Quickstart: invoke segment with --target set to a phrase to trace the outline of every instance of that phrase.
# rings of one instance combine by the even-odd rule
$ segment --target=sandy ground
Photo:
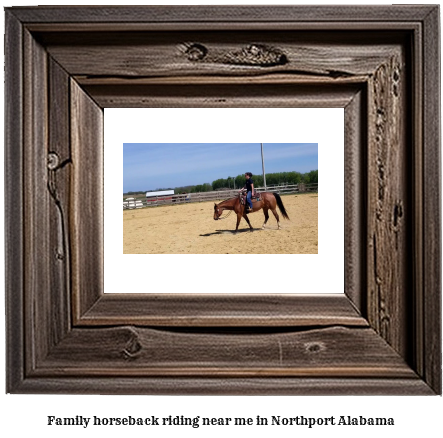
[[[278,231],[276,220],[270,210],[269,219],[265,230],[261,230],[264,220],[263,210],[248,215],[254,229],[251,233],[245,219],[241,220],[238,233],[234,233],[237,218],[233,211],[227,219],[215,221],[213,217],[214,202],[194,203],[123,211],[124,254],[241,254],[245,253],[258,254],[318,254],[318,194],[306,194],[281,196],[290,220],[283,219],[277,208],[282,229]]]

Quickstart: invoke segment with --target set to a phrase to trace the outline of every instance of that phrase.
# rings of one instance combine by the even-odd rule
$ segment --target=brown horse
[[[279,216],[276,210],[277,205],[285,220],[289,218],[282,201],[278,193],[264,192],[260,194],[262,199],[258,201],[253,198],[253,209],[251,213],[258,211],[263,208],[265,221],[262,227],[263,230],[269,218],[268,210],[270,209],[274,215],[277,221],[278,229],[281,229],[279,221]],[[236,233],[237,231],[242,217],[245,219],[249,226],[251,231],[253,231],[253,227],[251,225],[246,212],[246,205],[242,205],[239,197],[235,197],[214,205],[214,220],[218,220],[224,210],[233,210],[237,215]]]

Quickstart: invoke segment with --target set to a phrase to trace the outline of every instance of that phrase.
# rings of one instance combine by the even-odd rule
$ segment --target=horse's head
[[[220,217],[224,209],[224,208],[214,203],[214,220],[218,220]]]

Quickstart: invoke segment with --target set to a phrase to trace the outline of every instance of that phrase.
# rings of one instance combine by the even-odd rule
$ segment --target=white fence
[[[215,191],[184,194],[180,194],[169,196],[164,200],[165,196],[154,197],[149,199],[135,199],[123,201],[123,209],[131,209],[149,207],[153,207],[163,205],[170,205],[188,203],[223,200],[238,196],[238,190],[230,189]],[[267,192],[276,192],[282,195],[288,194],[310,192],[318,192],[318,184],[302,184],[288,185],[268,185],[266,189]],[[265,188],[263,187],[255,189],[259,192],[264,192]]]

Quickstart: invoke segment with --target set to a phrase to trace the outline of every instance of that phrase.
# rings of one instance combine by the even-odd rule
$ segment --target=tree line
[[[195,185],[191,185],[173,188],[159,188],[155,190],[132,192],[123,193],[125,195],[132,195],[143,194],[150,191],[173,190],[175,194],[186,193],[193,193],[214,191],[225,188],[230,189],[239,189],[245,185],[245,178],[243,173],[234,177],[229,176],[226,178],[217,179],[211,183],[206,183]],[[296,171],[287,172],[267,173],[266,176],[266,185],[295,184],[303,183],[308,184],[318,183],[318,170],[313,170],[304,174]],[[264,182],[263,175],[254,175],[253,179],[255,187],[264,187]]]
[[[179,187],[174,189],[176,194],[185,192],[188,193],[213,191],[226,188],[231,189],[235,188],[239,189],[245,185],[245,178],[243,173],[234,177],[230,176],[213,181],[212,184],[208,183],[193,186]],[[318,183],[318,170],[313,170],[304,174],[296,171],[287,172],[267,173],[266,176],[266,181],[267,185],[291,184],[297,184],[302,183],[309,184]],[[253,179],[255,187],[264,187],[264,182],[263,175],[253,175]]]

